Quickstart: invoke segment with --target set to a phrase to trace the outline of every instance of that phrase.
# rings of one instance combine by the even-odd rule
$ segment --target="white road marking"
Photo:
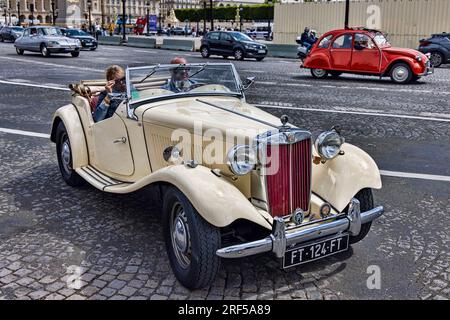
[[[101,49],[105,50],[103,49],[114,51],[123,51],[123,48],[113,48],[103,45],[102,44]]]
[[[423,174],[404,172],[390,171],[384,170],[380,170],[381,175],[385,176],[396,177],[427,180],[438,181],[443,181],[450,182],[450,176],[436,175],[427,174]]]
[[[263,104],[256,104],[255,105],[260,107],[267,108],[279,109],[296,110],[316,112],[332,113],[345,114],[351,114],[371,116],[388,117],[405,119],[422,120],[429,121],[446,122],[450,122],[450,119],[448,118],[426,117],[422,116],[409,115],[393,114],[374,112],[361,112],[355,111],[335,110],[329,109],[307,108],[298,107],[282,106],[271,105]]]
[[[332,88],[334,89],[357,90],[382,91],[389,92],[411,93],[422,94],[445,95],[450,95],[450,91],[442,91],[424,90],[406,89],[396,88],[398,89],[390,88],[379,87],[357,86],[341,86],[337,85],[327,84],[318,85],[317,83],[311,84],[311,81],[308,81],[308,83],[288,83],[284,82],[282,85],[290,86],[309,87],[313,87],[311,86],[328,89]],[[256,81],[255,84],[270,85],[274,85],[274,82],[268,81]],[[306,80],[296,80],[301,82]]]
[[[56,86],[46,85],[41,85],[23,82],[11,81],[4,80],[0,80],[0,83],[5,84],[30,87],[35,87],[49,89],[64,91],[70,91],[70,89],[68,88]]]
[[[0,132],[8,133],[13,134],[28,136],[44,138],[50,138],[50,136],[49,134],[39,133],[27,131],[19,130],[4,128],[0,128]]]
[[[443,181],[450,182],[450,176],[438,175],[425,174],[406,172],[391,171],[385,170],[380,170],[380,174],[384,176],[417,179],[426,180],[439,181]],[[0,132],[19,135],[37,137],[49,139],[51,135],[47,134],[34,132],[4,128],[0,128]]]
[[[0,59],[4,59],[14,61],[18,61],[33,64],[43,65],[48,66],[60,68],[74,69],[77,70],[93,72],[99,72],[104,73],[104,70],[92,68],[80,67],[68,65],[52,63],[48,62],[32,60],[31,59],[19,58],[0,56]]]
[[[153,54],[155,54],[158,53],[150,49],[148,50],[140,50],[134,49],[136,50],[132,50],[135,52],[146,53]]]

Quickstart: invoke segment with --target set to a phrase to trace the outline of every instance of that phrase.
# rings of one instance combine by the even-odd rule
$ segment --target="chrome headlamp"
[[[315,147],[320,156],[325,159],[331,159],[335,157],[339,154],[341,147],[345,140],[338,132],[334,131],[327,131],[320,134],[317,138],[315,142]]]
[[[254,151],[250,146],[246,145],[237,145],[230,149],[227,155],[227,162],[230,169],[235,175],[241,176],[247,174],[252,171],[256,163],[256,155]]]
[[[419,55],[417,55],[416,58],[417,61],[420,62],[422,61],[422,57]]]

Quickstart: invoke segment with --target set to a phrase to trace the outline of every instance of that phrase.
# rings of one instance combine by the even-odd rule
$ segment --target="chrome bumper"
[[[425,72],[424,72],[420,74],[417,75],[419,76],[425,76],[434,74],[434,67],[432,66],[430,66],[426,68]]]
[[[223,258],[239,258],[267,252],[273,252],[278,258],[282,258],[288,246],[290,246],[330,235],[347,232],[352,236],[358,235],[361,229],[361,225],[374,220],[383,214],[384,208],[380,206],[365,212],[360,213],[360,202],[356,199],[352,199],[349,208],[349,213],[333,221],[310,226],[287,230],[283,219],[278,217],[274,219],[271,235],[263,239],[222,248],[216,251],[217,255]]]

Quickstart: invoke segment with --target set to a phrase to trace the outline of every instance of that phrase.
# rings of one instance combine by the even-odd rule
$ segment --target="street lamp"
[[[126,35],[126,0],[122,0],[123,7],[122,8],[123,12],[122,13],[122,21],[123,31],[122,42],[125,43],[127,42]]]
[[[213,0],[210,0],[210,9],[211,25],[211,31],[215,30],[214,29],[214,22],[213,7]]]
[[[204,12],[204,16],[203,23],[204,21],[203,30],[203,36],[205,35],[206,31],[206,25],[207,15],[206,4],[206,0],[204,0],[203,3]]]
[[[18,26],[22,25],[21,24],[21,20],[20,16],[21,18],[20,9],[20,1],[17,2],[18,19]]]
[[[350,0],[346,0],[345,9],[345,19],[344,26],[345,24],[345,29],[348,29],[349,27],[349,14]]]
[[[240,26],[239,29],[241,33],[242,31],[242,18],[243,8],[241,3],[239,6],[240,17],[240,21],[239,19]]]
[[[150,34],[149,30],[150,28],[150,1],[147,1],[146,4],[146,22],[147,30],[146,35],[149,36]]]
[[[92,0],[87,0],[88,11],[89,23],[89,31],[92,35],[92,29],[91,12],[92,4]]]
[[[5,25],[7,25],[7,5],[6,1],[3,5],[5,20]]]
[[[29,4],[29,9],[31,13],[31,26],[35,25],[34,24],[34,4],[32,3]]]
[[[52,18],[52,24],[55,25],[55,1],[53,0],[51,2]]]

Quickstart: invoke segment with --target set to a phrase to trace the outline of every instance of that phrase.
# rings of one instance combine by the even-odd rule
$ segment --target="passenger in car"
[[[160,88],[167,90],[177,93],[182,92],[189,91],[190,87],[196,83],[189,78],[188,69],[182,66],[187,64],[187,60],[182,57],[176,57],[171,60],[170,64],[179,65],[179,67],[175,67],[171,72],[171,79],[169,79],[167,83]]]
[[[126,97],[126,88],[125,73],[123,68],[117,65],[111,65],[106,70],[106,78],[107,82],[105,86],[105,90],[100,93],[96,108],[95,109],[93,115],[94,121],[97,122],[108,118],[112,116],[120,104]]]

